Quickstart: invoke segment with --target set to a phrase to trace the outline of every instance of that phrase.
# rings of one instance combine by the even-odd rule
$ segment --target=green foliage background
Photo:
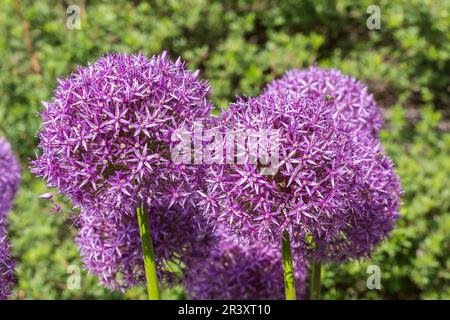
[[[202,76],[210,80],[214,91],[212,98],[218,107],[225,107],[238,94],[257,95],[266,83],[291,68],[303,68],[315,63],[323,67],[335,67],[366,82],[383,108],[387,124],[381,138],[394,161],[405,191],[398,228],[390,239],[374,252],[373,260],[326,267],[323,283],[324,298],[402,299],[421,298],[425,299],[450,298],[450,110],[449,106],[450,2],[442,0],[334,0],[236,1],[196,0],[124,1],[62,1],[2,0],[0,7],[0,130],[11,142],[23,165],[24,176],[20,193],[10,217],[11,240],[18,263],[16,299],[39,299],[144,298],[142,287],[123,294],[110,292],[98,286],[95,278],[82,271],[81,290],[67,290],[68,265],[81,265],[72,227],[59,216],[55,216],[48,204],[37,199],[37,195],[46,191],[43,183],[27,173],[27,160],[33,156],[37,141],[35,133],[40,125],[36,113],[41,107],[41,101],[49,98],[58,78],[66,76],[79,65],[85,64],[110,51],[144,52],[148,56],[166,49],[172,57],[180,56],[189,62],[191,68],[201,68]],[[367,290],[367,266],[372,264],[379,265],[382,277],[382,290]],[[66,29],[67,7],[71,4],[81,5],[81,29]],[[381,7],[381,30],[367,30],[368,6],[374,4]],[[164,292],[165,298],[183,298],[182,287]]]

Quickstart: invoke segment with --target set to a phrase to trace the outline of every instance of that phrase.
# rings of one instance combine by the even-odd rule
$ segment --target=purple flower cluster
[[[334,69],[325,70],[313,65],[310,69],[298,70],[294,69],[287,72],[282,78],[272,81],[267,87],[265,91],[270,91],[274,92],[288,90],[297,94],[318,97],[324,97],[335,100],[334,106],[341,121],[344,121],[352,126],[357,135],[367,135],[371,137],[376,137],[383,123],[380,111],[372,95],[368,91],[368,87],[358,80],[350,76],[343,74],[338,70]]]
[[[294,247],[303,252],[312,252],[316,259],[337,261],[368,255],[376,244],[384,238],[393,227],[396,220],[400,189],[398,180],[392,170],[392,165],[378,144],[365,145],[356,138],[354,127],[347,122],[339,120],[339,112],[334,101],[320,97],[296,94],[288,90],[267,92],[256,98],[240,99],[223,112],[219,121],[222,127],[239,131],[250,129],[254,131],[279,130],[279,164],[275,175],[263,175],[261,169],[261,163],[227,164],[212,165],[208,170],[206,178],[208,182],[207,190],[201,193],[203,199],[200,203],[217,224],[224,225],[225,231],[238,239],[254,240],[266,243],[280,243],[284,230],[289,233]]]
[[[284,289],[283,266],[280,246],[272,245],[265,245],[255,242],[244,245],[237,244],[222,234],[218,243],[211,247],[208,258],[187,267],[184,282],[185,288],[189,299],[196,299],[203,300],[207,299],[228,300],[257,300],[284,299]],[[294,264],[297,298],[304,297],[306,289],[306,265],[301,259],[294,259]]]
[[[387,157],[383,148],[377,139],[362,139],[355,151],[355,165],[354,179],[348,186],[348,197],[346,202],[345,223],[340,226],[340,234],[336,233],[327,236],[323,235],[316,243],[317,247],[314,250],[314,256],[318,259],[322,259],[338,261],[344,261],[350,258],[356,258],[368,256],[382,240],[390,235],[399,216],[398,211],[400,203],[401,188],[399,180],[394,171],[392,161]]]
[[[196,189],[201,177],[201,167],[175,163],[171,157],[171,152],[176,143],[171,136],[177,131],[191,132],[195,124],[208,122],[212,106],[207,99],[211,89],[208,82],[198,79],[198,71],[190,72],[179,58],[174,63],[164,53],[148,59],[143,55],[111,54],[101,58],[93,64],[80,68],[66,79],[59,82],[52,101],[45,104],[45,109],[42,113],[42,127],[39,136],[42,153],[32,164],[34,173],[44,178],[50,187],[57,187],[60,193],[66,195],[81,212],[76,218],[80,228],[77,240],[86,267],[94,274],[98,275],[102,284],[113,289],[123,290],[145,281],[141,244],[135,210],[139,203],[146,203],[160,277],[170,283],[176,280],[176,274],[167,270],[167,265],[183,262],[186,256],[202,256],[203,243],[208,241],[208,233],[202,228],[207,226],[195,209]]]
[[[6,299],[11,295],[11,291],[14,285],[15,281],[14,275],[15,265],[13,258],[11,254],[11,250],[9,242],[7,236],[6,224],[6,220],[4,217],[0,219],[0,300]]]
[[[10,208],[19,188],[20,180],[20,168],[19,164],[13,154],[11,148],[10,144],[4,139],[0,137],[0,218],[5,217]]]
[[[11,148],[8,142],[2,138],[0,138],[0,300],[6,299],[10,296],[12,288],[15,282],[14,275],[15,264],[11,254],[11,250],[7,235],[7,221],[6,217],[18,190],[20,182],[20,167],[12,152]]]
[[[136,285],[145,283],[144,264],[137,218],[131,214],[122,214],[119,219],[114,216],[100,216],[97,211],[93,212],[88,210],[81,213],[80,218],[80,230],[77,238],[84,264],[91,273],[98,276],[101,284],[115,290],[124,290]],[[170,285],[178,282],[187,259],[192,262],[205,257],[209,246],[214,242],[214,236],[211,229],[192,206],[181,206],[177,204],[170,205],[166,203],[151,206],[148,211],[149,222],[155,253],[159,279]]]
[[[184,63],[179,59],[174,63],[164,54],[149,59],[143,55],[111,54],[101,58],[96,63],[80,68],[66,79],[59,81],[52,101],[45,103],[45,109],[42,113],[42,127],[39,135],[42,154],[32,164],[34,173],[44,178],[50,187],[57,187],[59,192],[69,197],[74,205],[102,211],[129,212],[112,209],[136,207],[137,202],[144,201],[151,197],[160,199],[170,197],[174,201],[192,191],[195,184],[190,175],[197,167],[172,163],[171,150],[175,142],[171,141],[172,133],[177,129],[192,130],[192,121],[201,122],[206,121],[212,107],[207,98],[211,89],[207,82],[198,79],[198,73],[187,70]]]

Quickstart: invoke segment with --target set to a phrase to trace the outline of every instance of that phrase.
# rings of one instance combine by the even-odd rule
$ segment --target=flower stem
[[[310,278],[311,276],[310,291],[310,299],[313,300],[320,300],[320,296],[321,282],[320,284],[321,278],[321,263],[317,262],[312,259],[311,260],[311,271]]]
[[[296,300],[296,293],[295,284],[294,271],[291,251],[289,234],[285,231],[283,235],[282,244],[282,248],[283,266],[284,272],[285,294],[286,300]]]
[[[148,214],[144,203],[140,203],[138,208],[136,210],[138,221],[140,234],[143,253],[144,259],[144,263],[148,295],[149,300],[159,300],[159,290],[156,269],[155,257],[151,234],[148,219]]]

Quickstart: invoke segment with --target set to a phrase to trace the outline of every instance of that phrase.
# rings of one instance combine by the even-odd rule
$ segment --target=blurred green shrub
[[[372,261],[328,268],[325,279],[326,298],[426,298],[449,297],[449,175],[449,105],[450,5],[448,1],[420,0],[323,0],[236,0],[216,0],[94,1],[73,1],[82,8],[81,29],[67,30],[66,23],[68,1],[3,0],[0,4],[0,130],[12,143],[26,168],[27,159],[33,156],[37,141],[35,132],[40,127],[36,114],[41,108],[41,101],[48,99],[56,85],[56,78],[66,76],[80,64],[85,64],[110,51],[144,52],[147,56],[167,49],[172,57],[180,56],[189,62],[192,68],[201,68],[203,77],[210,79],[214,92],[212,100],[219,107],[225,107],[238,94],[257,95],[266,83],[291,68],[302,68],[317,62],[320,66],[338,68],[365,81],[381,105],[387,109],[386,116],[389,121],[383,135],[384,144],[395,162],[405,190],[401,221],[393,237],[376,252]],[[25,174],[21,192],[11,218],[11,225],[14,248],[18,261],[17,298],[142,298],[142,290],[136,289],[124,295],[109,293],[96,285],[96,280],[82,272],[82,290],[66,290],[67,265],[80,265],[71,227],[60,218],[52,216],[48,207],[36,198],[45,188],[29,174]],[[382,271],[382,290],[368,291],[365,285],[366,267],[370,264],[378,264]],[[375,3],[381,7],[381,30],[366,29],[367,7]],[[178,288],[167,293],[170,298],[183,298],[182,290]]]

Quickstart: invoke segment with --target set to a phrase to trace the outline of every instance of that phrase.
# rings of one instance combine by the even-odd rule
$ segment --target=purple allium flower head
[[[124,290],[136,285],[145,284],[145,277],[142,250],[137,219],[133,214],[104,215],[88,210],[81,212],[80,221],[80,229],[77,240],[85,266],[93,274],[99,277],[100,284],[115,290]],[[180,273],[186,260],[193,261],[206,257],[209,245],[214,241],[213,231],[192,206],[169,205],[169,203],[153,205],[148,211],[150,229],[151,229],[159,279],[169,284],[177,283],[180,279]],[[177,271],[173,272],[175,264]]]
[[[263,132],[268,129],[279,130],[279,162],[276,173],[272,175],[264,175],[261,170],[262,162],[252,163],[247,160],[242,164],[217,164],[210,167],[206,173],[207,189],[199,193],[203,198],[199,203],[215,223],[221,225],[227,233],[241,240],[256,240],[265,243],[280,243],[284,231],[289,232],[293,248],[312,253],[317,260],[341,261],[370,254],[374,246],[390,232],[396,222],[400,190],[398,180],[392,169],[392,165],[376,142],[369,144],[370,139],[357,137],[354,128],[336,115],[339,111],[334,105],[335,101],[313,96],[303,96],[286,90],[275,92],[270,91],[256,98],[240,99],[224,111],[219,121],[222,130]]]
[[[7,221],[6,217],[18,190],[20,182],[20,166],[13,154],[10,146],[8,142],[2,138],[0,138],[0,300],[9,298],[12,288],[15,282],[14,277],[14,272],[15,264],[11,254],[10,245],[7,236]]]
[[[358,135],[368,135],[372,137],[376,137],[383,123],[380,111],[372,95],[368,91],[367,86],[358,80],[342,73],[336,69],[325,70],[313,65],[310,69],[300,70],[289,70],[282,78],[272,81],[265,90],[274,92],[288,90],[301,95],[308,95],[316,97],[323,97],[336,100],[333,105],[338,112],[337,115],[344,121],[351,125]]]
[[[180,128],[191,130],[193,121],[201,122],[206,120],[212,107],[207,98],[211,89],[207,82],[198,79],[198,73],[187,70],[184,63],[179,59],[174,63],[164,54],[147,59],[144,55],[110,54],[85,67],[81,67],[66,79],[59,81],[52,101],[44,103],[45,109],[42,113],[42,127],[39,135],[42,154],[32,164],[32,171],[45,179],[50,187],[57,187],[60,193],[69,196],[75,206],[105,211],[120,207],[135,207],[137,201],[146,201],[146,196],[165,197],[182,196],[193,188],[188,172],[197,168],[171,162],[170,152],[175,143],[171,139],[172,132]]]
[[[20,167],[18,162],[14,156],[12,152],[10,144],[4,139],[0,137],[0,218],[5,217],[11,206],[14,198],[18,190],[20,182]]]
[[[203,260],[198,260],[188,265],[184,279],[184,284],[189,299],[243,300],[253,300],[284,299],[283,263],[279,246],[271,245],[265,245],[255,242],[248,244],[238,244],[222,235],[217,244],[212,246],[208,258]],[[299,259],[294,259],[294,265],[297,297],[304,297],[306,285],[306,265]]]
[[[7,299],[11,294],[12,289],[15,283],[14,273],[15,265],[13,258],[11,254],[10,245],[7,237],[6,222],[6,217],[0,217],[0,300]]]

